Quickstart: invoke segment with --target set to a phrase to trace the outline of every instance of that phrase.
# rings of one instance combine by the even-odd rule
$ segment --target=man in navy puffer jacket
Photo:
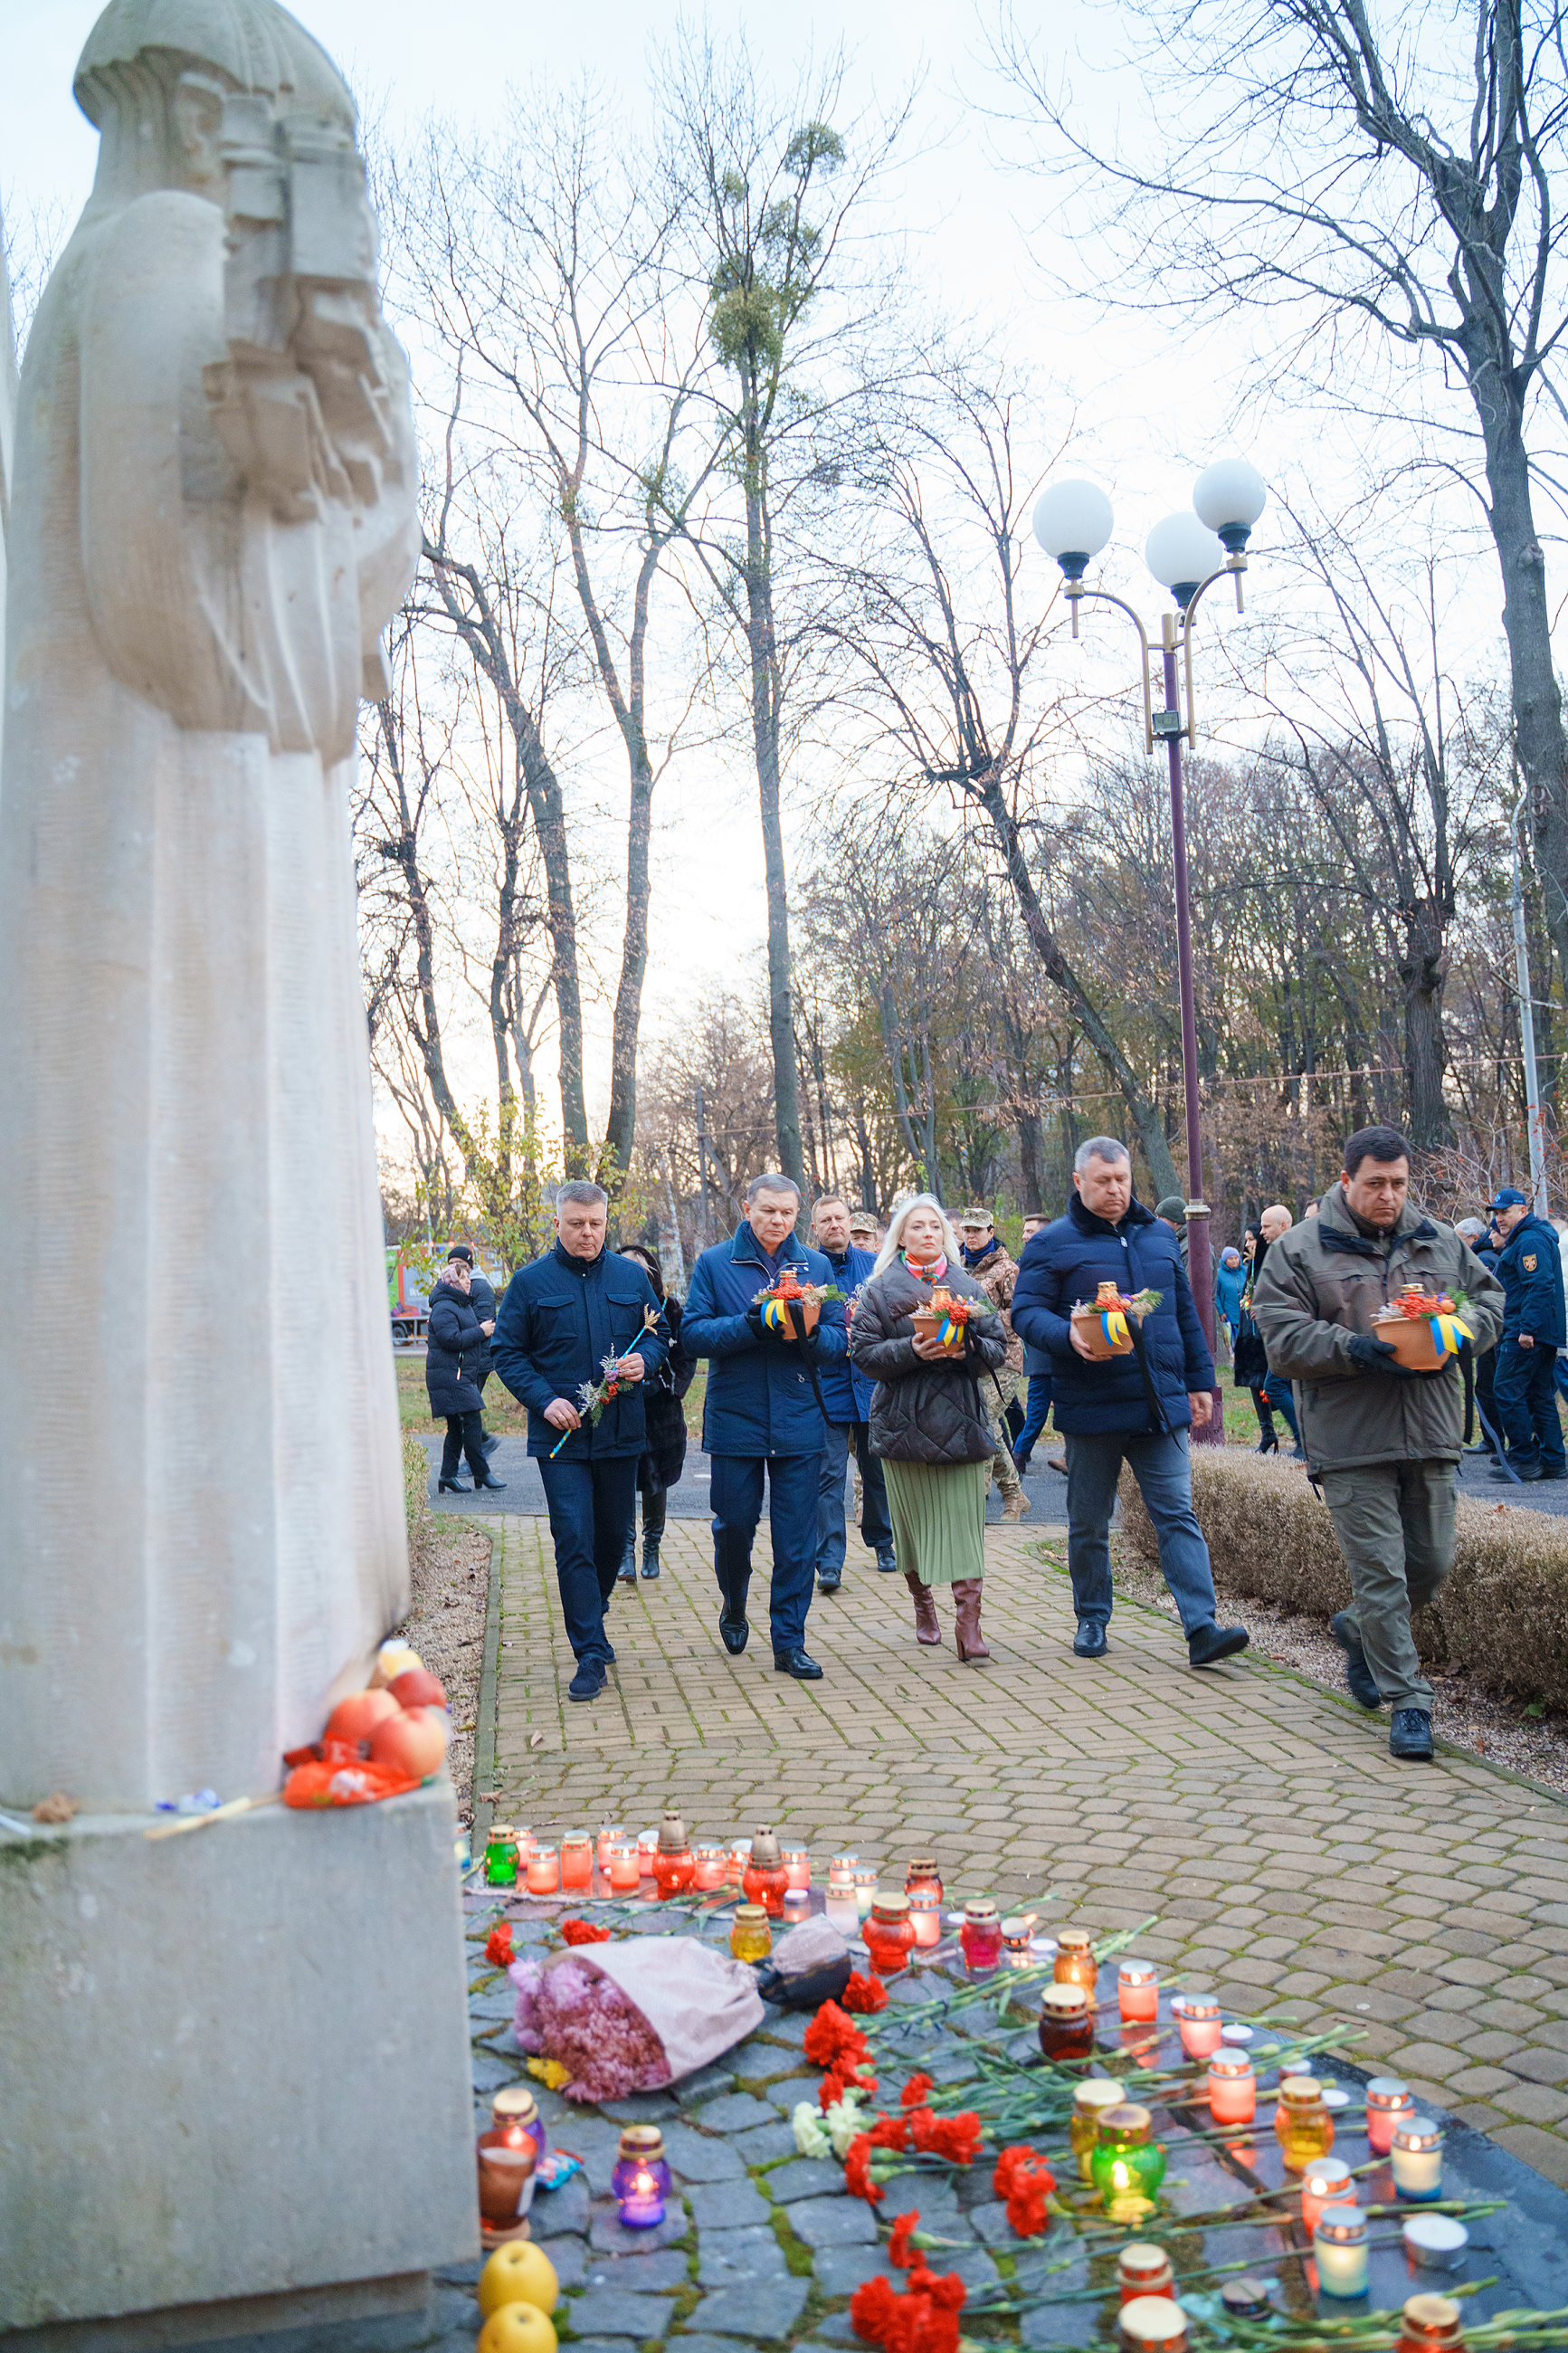
[[[1119,1140],[1096,1136],[1077,1151],[1068,1213],[1035,1235],[1025,1249],[1013,1301],[1013,1324],[1026,1343],[1048,1352],[1056,1426],[1065,1438],[1068,1468],[1068,1557],[1078,1628],[1073,1651],[1081,1657],[1103,1656],[1112,1601],[1108,1532],[1122,1461],[1130,1462],[1157,1535],[1162,1571],[1178,1606],[1192,1665],[1206,1667],[1247,1647],[1248,1636],[1242,1627],[1219,1628],[1209,1555],[1192,1504],[1187,1426],[1208,1417],[1215,1372],[1173,1230],[1132,1198],[1130,1155]],[[1156,1289],[1162,1299],[1142,1321],[1139,1349],[1101,1362],[1089,1358],[1069,1319],[1075,1303],[1092,1303],[1099,1284],[1107,1280],[1127,1295]]]

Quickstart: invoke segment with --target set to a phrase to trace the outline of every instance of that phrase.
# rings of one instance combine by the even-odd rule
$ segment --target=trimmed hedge
[[[1423,1659],[1475,1672],[1490,1688],[1568,1709],[1568,1521],[1502,1503],[1486,1504],[1462,1497],[1458,1503],[1455,1567],[1433,1606],[1417,1618],[1415,1630]],[[1191,1454],[1194,1506],[1210,1549],[1217,1588],[1233,1595],[1257,1598],[1325,1620],[1350,1600],[1350,1583],[1327,1511],[1299,1465],[1238,1451],[1195,1446]],[[1131,1472],[1124,1469],[1121,1483],[1121,1537],[1131,1556],[1151,1567],[1158,1565],[1153,1531]]]

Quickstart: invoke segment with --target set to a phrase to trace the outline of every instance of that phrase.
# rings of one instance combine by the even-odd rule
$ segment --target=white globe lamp
[[[1057,561],[1068,582],[1080,580],[1089,562],[1109,543],[1114,525],[1110,502],[1098,486],[1084,480],[1063,480],[1044,491],[1035,508],[1034,532],[1044,551]]]
[[[1193,507],[1200,522],[1216,533],[1229,554],[1239,554],[1244,551],[1250,533],[1264,511],[1268,494],[1263,478],[1250,463],[1239,458],[1228,458],[1210,465],[1200,477],[1193,491]]]
[[[1226,554],[1218,537],[1190,511],[1170,514],[1153,527],[1145,544],[1145,560],[1154,578],[1172,592],[1184,610],[1200,584],[1223,568]]]

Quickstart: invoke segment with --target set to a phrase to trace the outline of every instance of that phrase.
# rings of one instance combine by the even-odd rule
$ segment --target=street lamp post
[[[1064,481],[1047,490],[1037,505],[1033,525],[1041,545],[1060,565],[1076,640],[1079,632],[1079,605],[1088,597],[1114,606],[1131,619],[1140,641],[1145,747],[1152,754],[1157,738],[1164,740],[1169,765],[1187,1155],[1188,1271],[1197,1311],[1212,1356],[1216,1354],[1208,1205],[1204,1197],[1201,1129],[1182,744],[1196,742],[1191,646],[1197,607],[1206,590],[1227,574],[1234,579],[1237,611],[1243,608],[1241,575],[1247,567],[1246,543],[1267,500],[1266,486],[1250,464],[1232,459],[1208,468],[1194,490],[1193,512],[1168,516],[1151,532],[1144,554],[1152,574],[1173,596],[1177,610],[1163,616],[1161,637],[1163,708],[1153,709],[1150,638],[1132,607],[1106,590],[1085,586],[1084,571],[1112,536],[1113,513],[1104,493],[1088,482]],[[1221,1396],[1216,1388],[1208,1422],[1193,1434],[1201,1442],[1224,1443]]]

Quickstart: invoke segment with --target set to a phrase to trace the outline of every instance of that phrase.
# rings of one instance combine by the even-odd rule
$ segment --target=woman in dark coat
[[[658,1254],[639,1245],[629,1245],[619,1253],[638,1264],[645,1271],[664,1313],[670,1341],[668,1357],[644,1383],[646,1447],[638,1464],[637,1483],[642,1498],[643,1556],[641,1575],[646,1580],[658,1578],[661,1538],[666,1525],[668,1489],[679,1482],[688,1441],[683,1401],[695,1376],[696,1361],[680,1345],[681,1303],[668,1292]],[[636,1526],[634,1514],[618,1577],[631,1582],[636,1577]]]
[[[1006,1358],[1007,1332],[984,1289],[964,1271],[957,1238],[935,1197],[922,1193],[903,1205],[894,1216],[874,1270],[858,1294],[847,1347],[852,1364],[877,1382],[870,1409],[870,1450],[883,1461],[896,1555],[914,1602],[917,1641],[931,1646],[941,1640],[931,1588],[945,1585],[953,1589],[957,1655],[966,1664],[989,1659],[980,1623],[986,1488],[996,1439],[980,1386]],[[936,1286],[982,1305],[966,1325],[963,1356],[947,1357],[935,1340],[914,1334],[911,1314],[929,1304]]]
[[[469,1297],[469,1267],[461,1258],[450,1260],[444,1275],[430,1294],[426,1376],[433,1417],[445,1417],[447,1430],[437,1492],[468,1493],[457,1482],[460,1456],[466,1453],[475,1490],[502,1490],[505,1484],[489,1476],[485,1456],[482,1398],[475,1372],[489,1370],[488,1340],[494,1328],[493,1319],[480,1320]]]

